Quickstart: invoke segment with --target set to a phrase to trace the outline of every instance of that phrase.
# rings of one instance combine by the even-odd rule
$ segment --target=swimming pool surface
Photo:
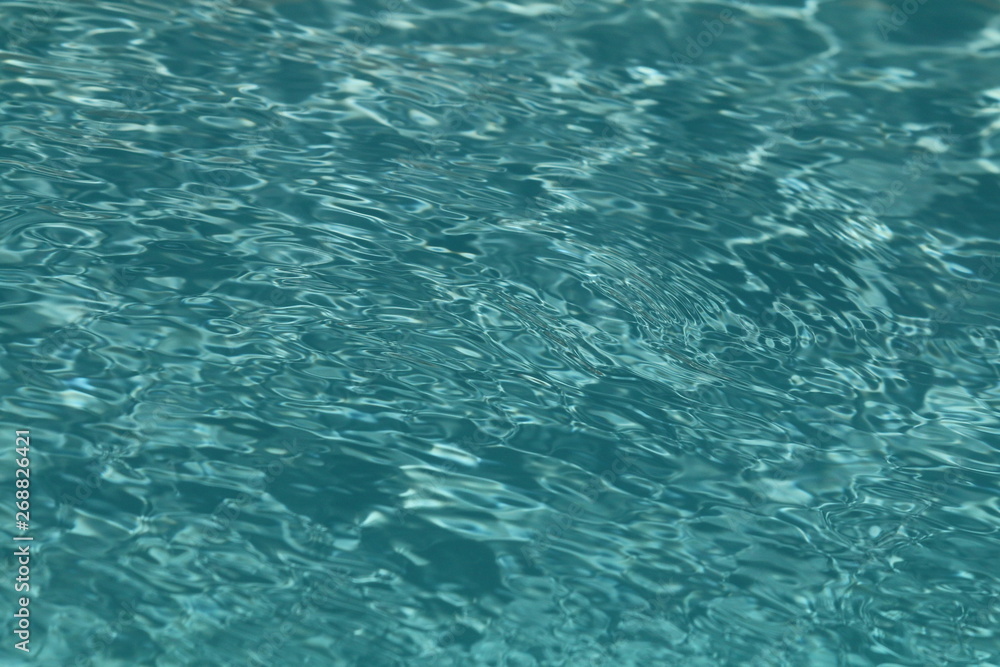
[[[3,502],[8,509],[2,665],[69,666],[593,667],[1000,665],[1000,318],[1000,4],[994,0],[695,2],[682,1],[264,0],[8,1],[0,14],[0,307]],[[15,546],[30,543],[30,654],[18,649]],[[30,527],[15,524],[15,430],[30,430]]]

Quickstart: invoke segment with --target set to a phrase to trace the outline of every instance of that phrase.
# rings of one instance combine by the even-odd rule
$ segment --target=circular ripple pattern
[[[34,644],[38,661],[53,665],[508,665],[998,665],[1000,476],[999,139],[1000,22],[996,0],[904,2],[549,2],[278,0],[53,2],[13,4],[1,21],[2,176],[3,422],[34,435]]]

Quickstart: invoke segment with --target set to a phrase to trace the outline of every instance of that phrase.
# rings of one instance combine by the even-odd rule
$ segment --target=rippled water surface
[[[223,665],[434,666],[1000,665],[1000,436],[1000,236],[1000,4],[994,0],[698,2],[679,1],[231,0],[6,2],[0,21],[2,360],[5,501],[13,514],[14,429],[31,429],[32,653],[22,654],[6,622],[2,664],[125,666]],[[15,558],[8,557],[4,612],[13,614]]]

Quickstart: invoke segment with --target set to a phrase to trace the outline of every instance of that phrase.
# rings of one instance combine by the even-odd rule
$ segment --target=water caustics
[[[37,660],[66,665],[946,665],[999,664],[998,506],[998,147],[1000,15],[993,0],[882,2],[391,2],[381,7],[346,1],[197,2],[49,3],[29,25],[14,10],[2,18],[1,84],[4,421],[28,422],[44,454],[37,460]]]

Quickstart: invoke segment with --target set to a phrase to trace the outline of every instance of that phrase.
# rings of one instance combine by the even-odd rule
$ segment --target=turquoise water
[[[6,559],[2,665],[449,666],[1000,665],[1000,541],[998,537],[1000,313],[1000,5],[993,0],[700,2],[626,1],[479,2],[474,0],[81,2],[6,2],[0,23],[2,302],[3,492],[14,515],[14,429],[31,430],[31,527],[22,532],[9,516],[3,535],[32,535],[30,655],[14,648],[16,557]]]

